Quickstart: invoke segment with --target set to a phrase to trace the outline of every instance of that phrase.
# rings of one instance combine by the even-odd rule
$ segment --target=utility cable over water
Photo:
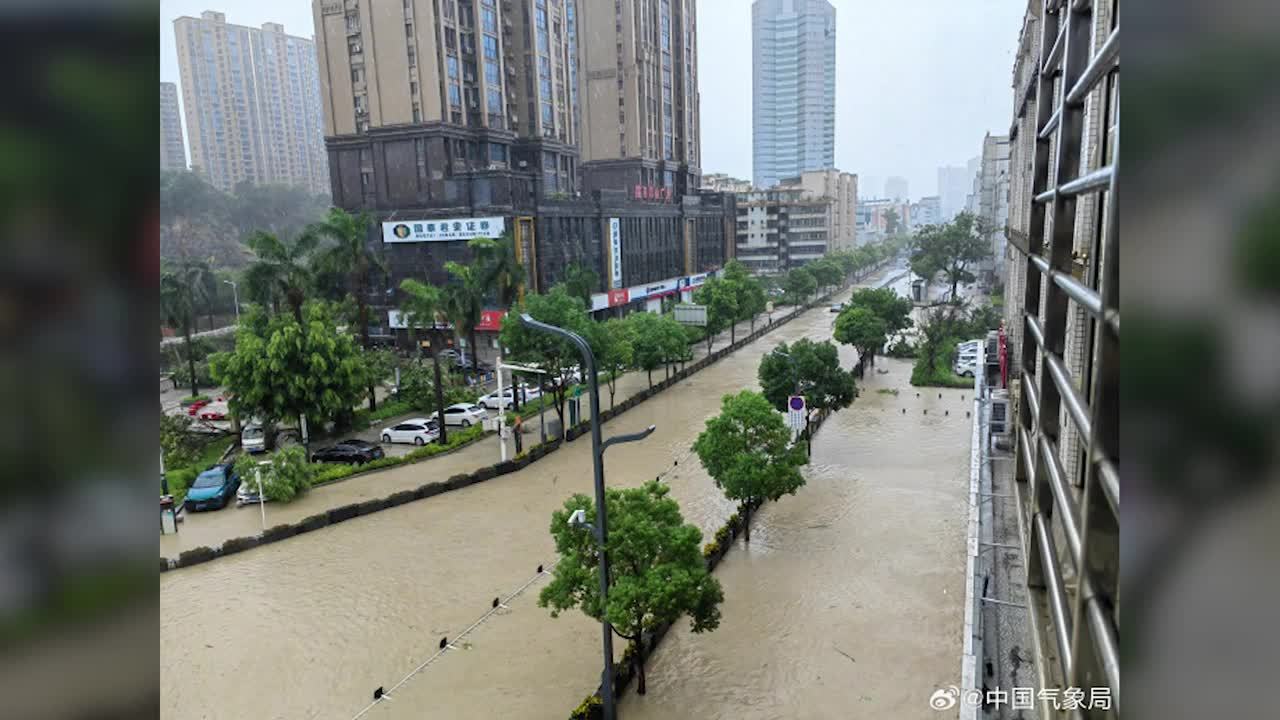
[[[389,690],[385,690],[380,686],[373,692],[373,701],[352,717],[352,720],[358,720],[383,701],[391,699],[394,692],[448,651],[457,648],[447,636],[441,639],[438,651],[412,670]],[[557,561],[545,566],[539,565],[534,576],[524,583],[505,598],[494,598],[491,608],[472,624],[454,637],[452,641],[458,641],[465,637],[500,610],[508,608],[508,603],[516,598],[541,578],[549,574]]]

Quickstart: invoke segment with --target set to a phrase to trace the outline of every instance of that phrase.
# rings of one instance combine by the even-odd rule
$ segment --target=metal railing
[[[1041,7],[1039,72],[1035,73],[1036,113],[1029,230],[1024,242],[1012,242],[1015,262],[1025,263],[1025,288],[1020,315],[1027,328],[1020,350],[1021,400],[1018,404],[1015,462],[1031,615],[1042,688],[1079,688],[1090,698],[1105,687],[1110,707],[1095,703],[1061,711],[1041,696],[1042,717],[1118,717],[1120,704],[1118,648],[1119,494],[1119,411],[1118,134],[1105,132],[1109,123],[1118,124],[1119,34],[1117,0],[1099,4],[1085,0],[1044,0]],[[1073,250],[1077,234],[1078,200],[1095,193],[1097,200],[1080,230],[1088,234],[1090,263],[1084,280],[1073,273]],[[1066,360],[1069,309],[1074,305],[1085,311],[1074,316],[1086,322],[1081,378],[1073,375]],[[1074,425],[1079,444],[1079,470],[1063,463],[1063,420]],[[1096,152],[1086,144],[1091,132],[1099,138]],[[1068,456],[1077,450],[1068,438]]]

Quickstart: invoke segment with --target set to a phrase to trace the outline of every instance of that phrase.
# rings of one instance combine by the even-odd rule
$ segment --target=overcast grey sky
[[[878,179],[877,186],[858,188],[862,198],[880,195],[885,177],[899,175],[908,178],[913,199],[936,192],[936,167],[961,164],[979,153],[984,133],[1005,134],[1011,122],[1013,56],[1026,0],[833,0],[837,13],[837,72],[836,161],[839,169]],[[751,4],[749,0],[698,0],[700,85],[702,117],[702,172],[724,172],[751,179]],[[205,8],[223,11],[231,23],[254,26],[270,21],[282,23],[288,33],[310,38],[314,31],[309,0],[161,0],[161,80],[179,80],[172,21],[182,15],[198,16]]]

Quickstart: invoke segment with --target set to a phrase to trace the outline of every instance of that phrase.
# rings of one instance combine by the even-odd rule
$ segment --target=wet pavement
[[[716,572],[726,589],[723,625],[713,634],[692,637],[683,627],[672,632],[649,666],[650,696],[626,699],[629,717],[824,717],[828,707],[869,717],[923,716],[930,688],[958,676],[963,569],[963,473],[967,473],[968,422],[963,403],[935,393],[916,399],[906,382],[905,363],[881,360],[889,375],[868,374],[862,398],[827,422],[817,438],[807,487],[758,513],[750,549],[736,548]],[[351,718],[367,706],[375,687],[391,687],[436,652],[440,638],[460,632],[556,558],[546,524],[568,494],[591,492],[590,445],[584,438],[519,472],[160,577],[161,707],[166,718]],[[543,576],[365,716],[371,718],[564,718],[594,686],[599,673],[599,626],[575,610],[555,619],[535,604]],[[634,486],[663,474],[687,519],[709,535],[733,511],[689,450],[724,394],[755,387],[759,359],[779,342],[828,337],[834,317],[823,305],[605,425],[606,436],[658,425],[647,441],[611,447],[605,463],[611,486]],[[473,469],[444,470],[465,456],[456,454],[313,491],[342,505]],[[268,506],[269,525],[320,511]],[[247,534],[257,530],[257,512],[226,510],[219,514],[246,519]],[[875,387],[903,387],[900,396],[876,394]],[[484,463],[498,454],[490,441]]]

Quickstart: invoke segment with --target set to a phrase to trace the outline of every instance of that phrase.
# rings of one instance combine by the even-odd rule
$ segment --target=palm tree
[[[361,346],[366,349],[370,348],[369,333],[369,276],[372,271],[387,272],[381,255],[367,243],[367,232],[371,222],[367,214],[352,215],[339,208],[333,208],[322,222],[312,224],[308,229],[308,233],[334,242],[313,257],[313,268],[317,276],[328,274],[332,277],[346,276],[348,292],[353,297],[357,310],[357,320],[360,330]],[[368,390],[370,411],[376,411],[375,382],[378,378],[371,378]]]
[[[195,369],[195,355],[192,338],[196,309],[204,300],[206,286],[202,278],[208,271],[208,266],[198,262],[184,261],[178,265],[177,269],[165,271],[160,278],[160,297],[162,314],[166,323],[183,333],[193,397],[199,393],[198,380]]]
[[[454,280],[444,288],[444,304],[448,315],[460,333],[466,336],[470,355],[469,362],[464,368],[465,372],[474,379],[478,370],[478,348],[475,337],[477,327],[481,320],[481,316],[489,286],[486,280],[485,267],[478,262],[467,265],[449,261],[444,267]]]
[[[386,269],[382,256],[366,242],[371,221],[367,213],[353,215],[334,207],[322,222],[314,223],[309,227],[310,233],[322,239],[332,240],[333,244],[321,250],[314,258],[315,268],[320,271],[347,275],[348,290],[354,298],[357,308],[362,347],[369,348],[369,326],[368,301],[370,273],[374,271],[385,273]]]
[[[444,416],[443,389],[438,353],[439,348],[437,323],[445,308],[445,303],[439,288],[413,279],[404,279],[399,287],[404,295],[400,304],[410,336],[416,340],[416,329],[420,327],[429,327],[432,334],[431,349],[438,420],[441,444],[447,442],[447,436]]]
[[[273,234],[260,231],[251,235],[245,242],[257,257],[245,272],[245,279],[250,295],[271,306],[278,314],[282,297],[289,304],[300,327],[306,328],[301,312],[311,274],[307,259],[318,243],[318,235],[313,232],[304,232],[291,242],[283,241]]]
[[[494,300],[502,307],[509,308],[515,303],[524,284],[525,275],[523,266],[516,260],[514,239],[508,234],[497,240],[482,238],[473,239],[468,244],[472,250],[475,264],[479,266],[484,285],[495,290]]]

